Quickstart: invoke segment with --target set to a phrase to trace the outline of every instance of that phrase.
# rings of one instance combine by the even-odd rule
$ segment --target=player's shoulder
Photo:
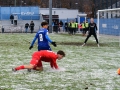
[[[96,25],[96,23],[94,22],[95,27]]]
[[[43,33],[44,31],[44,29],[42,28],[40,29],[39,29],[37,33]]]
[[[57,54],[55,52],[48,50],[41,50],[40,52],[45,54],[46,55],[55,56]]]
[[[48,32],[48,29],[44,28],[44,32]]]
[[[53,51],[47,50],[45,51],[47,52],[54,55],[55,54],[57,54]]]
[[[91,21],[89,24],[90,25],[92,25]]]
[[[54,51],[46,50],[41,50],[40,52],[48,53],[52,53]]]

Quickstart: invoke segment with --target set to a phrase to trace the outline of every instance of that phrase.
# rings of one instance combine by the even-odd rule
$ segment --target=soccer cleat
[[[82,46],[82,47],[85,46],[85,42]]]
[[[28,72],[31,72],[31,69],[27,69]]]
[[[12,71],[14,72],[18,71],[14,68],[12,68]]]
[[[98,47],[101,47],[99,46],[101,45],[97,44]]]

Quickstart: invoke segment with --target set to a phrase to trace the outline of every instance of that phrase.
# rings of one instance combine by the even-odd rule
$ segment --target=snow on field
[[[27,72],[27,70],[23,70],[16,72],[12,72],[11,69],[12,68],[19,65],[28,64],[31,59],[31,55],[35,50],[36,52],[37,48],[36,43],[32,50],[28,50],[30,43],[27,42],[31,42],[35,34],[0,34],[1,35],[0,40],[0,70],[0,89],[7,90],[86,90],[84,89],[93,90],[119,90],[120,88],[120,77],[116,72],[117,70],[120,66],[120,47],[113,43],[112,42],[107,44],[107,40],[109,39],[110,41],[110,37],[101,38],[102,43],[99,45],[102,45],[98,48],[93,38],[90,39],[85,47],[80,47],[84,40],[86,38],[78,35],[74,36],[55,34],[51,34],[50,36],[53,40],[57,42],[58,46],[56,47],[51,46],[53,50],[53,51],[64,50],[66,54],[66,57],[59,61],[58,60],[58,65],[60,68],[60,70],[55,70],[51,69],[49,63],[47,63],[43,62],[44,70],[43,72],[34,71],[34,70],[31,72]],[[59,44],[62,42],[71,43],[76,43],[80,42],[80,45],[71,45]],[[114,38],[112,37],[111,41]],[[7,36],[7,39],[3,39],[6,38]]]
[[[60,68],[58,70],[54,69],[51,68],[46,71],[48,72],[59,72],[67,70],[66,69],[62,67],[58,67]]]

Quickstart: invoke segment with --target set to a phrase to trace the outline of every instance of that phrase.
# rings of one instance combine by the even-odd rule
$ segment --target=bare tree
[[[84,6],[83,7],[84,11],[87,15],[87,17],[90,17],[88,18],[93,17],[94,17],[95,13],[95,7],[94,0],[86,0],[87,2],[86,4],[84,1]]]
[[[92,1],[94,0],[51,0],[53,1],[52,5],[53,3],[53,8],[62,8],[73,9],[77,9],[81,12],[86,12],[88,15],[88,17],[90,13],[93,12],[94,6],[93,2]],[[40,6],[42,8],[49,8],[49,0],[16,0],[16,6],[21,6],[21,1],[22,1],[27,4],[24,5],[29,6]],[[15,0],[0,0],[0,5],[3,6],[14,6],[15,2]]]

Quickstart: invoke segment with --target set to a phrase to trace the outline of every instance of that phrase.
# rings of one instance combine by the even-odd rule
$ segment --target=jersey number
[[[40,41],[43,41],[43,35],[41,34],[39,34]]]

